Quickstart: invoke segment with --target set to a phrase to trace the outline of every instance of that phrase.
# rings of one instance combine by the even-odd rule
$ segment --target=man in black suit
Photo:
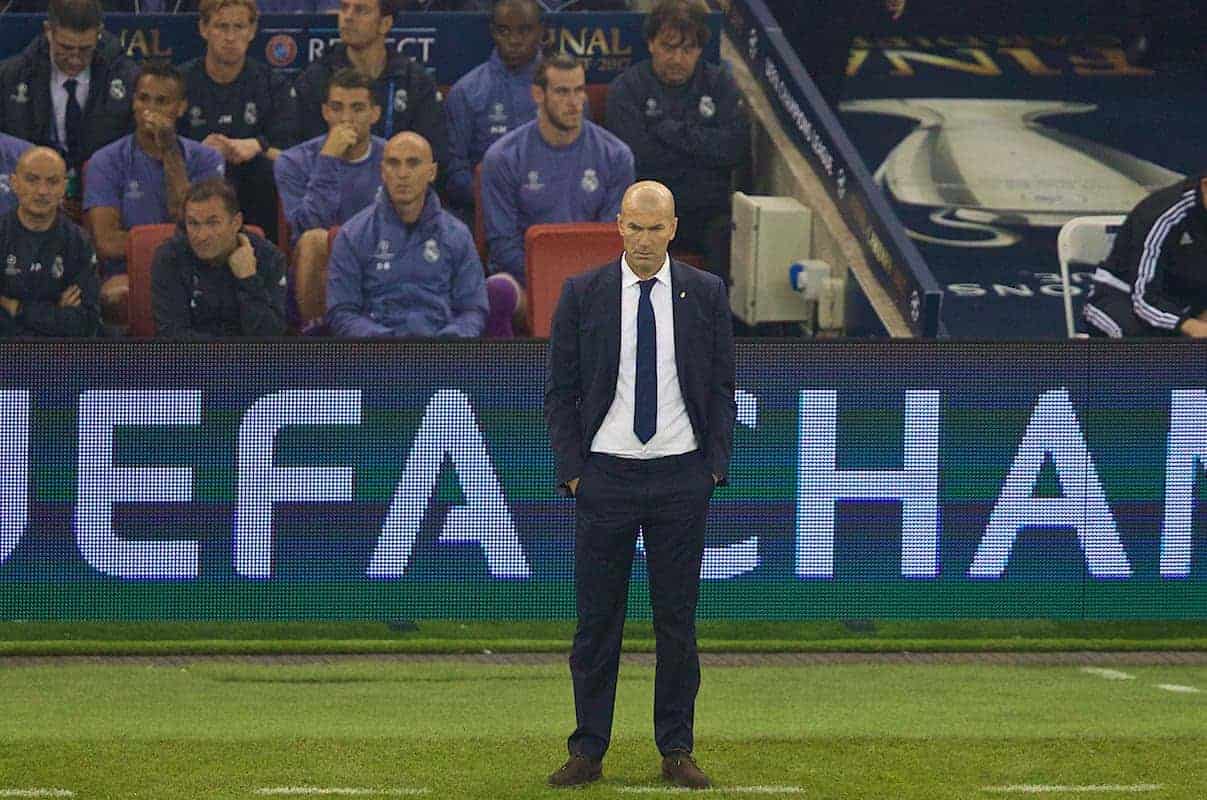
[[[661,183],[646,181],[634,184],[625,192],[617,222],[625,247],[619,260],[566,280],[552,324],[544,408],[556,461],[559,492],[576,497],[575,569],[578,623],[569,661],[574,687],[577,727],[568,740],[569,760],[548,778],[551,786],[577,786],[599,779],[610,736],[629,579],[638,529],[643,532],[648,562],[657,656],[654,709],[655,741],[663,757],[661,774],[679,787],[708,788],[709,780],[692,759],[694,706],[700,678],[694,625],[708,504],[715,485],[725,484],[736,416],[732,322],[725,286],[720,277],[670,259],[666,252],[677,226],[673,194]]]

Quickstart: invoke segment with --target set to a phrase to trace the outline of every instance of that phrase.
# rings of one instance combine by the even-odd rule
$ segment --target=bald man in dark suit
[[[630,571],[638,532],[642,530],[648,562],[657,656],[653,726],[664,778],[677,786],[702,789],[711,783],[692,758],[694,707],[700,676],[694,624],[709,500],[715,486],[726,482],[736,415],[732,321],[725,285],[720,277],[668,258],[667,249],[677,227],[673,195],[663,184],[645,180],[625,192],[618,221],[625,251],[616,261],[566,280],[552,324],[544,409],[556,460],[558,491],[576,497],[575,571],[578,623],[570,658],[578,726],[568,739],[569,760],[548,778],[552,786],[577,786],[599,779],[610,738]]]

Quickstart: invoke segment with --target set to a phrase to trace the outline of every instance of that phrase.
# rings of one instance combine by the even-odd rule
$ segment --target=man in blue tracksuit
[[[493,8],[490,29],[495,48],[489,59],[460,78],[450,89],[445,105],[449,144],[449,162],[446,188],[450,201],[462,208],[472,206],[473,170],[481,161],[490,146],[508,132],[536,117],[536,105],[532,95],[533,76],[538,62],[544,28],[541,19],[542,10],[536,0],[497,0]]]
[[[352,69],[339,70],[328,83],[322,114],[328,126],[327,133],[309,140],[280,154],[274,165],[277,187],[294,248],[294,278],[291,291],[302,326],[322,317],[326,311],[324,271],[328,256],[328,229],[345,222],[358,212],[371,204],[380,190],[380,167],[385,141],[371,134],[372,127],[381,113],[369,79]]]
[[[607,126],[634,151],[637,178],[664,183],[676,197],[679,221],[674,246],[704,254],[707,268],[729,282],[730,212],[732,172],[748,162],[750,155],[750,132],[744,101],[732,77],[723,67],[700,60],[710,35],[708,24],[709,9],[703,0],[659,0],[647,16],[643,32],[652,58],[629,68],[611,83],[608,94]]]
[[[483,206],[492,273],[506,272],[522,285],[525,281],[524,234],[529,226],[540,223],[614,221],[619,213],[621,198],[634,179],[634,161],[630,148],[610,132],[584,119],[585,75],[582,65],[564,53],[541,61],[534,74],[533,96],[537,106],[537,119],[516,129],[490,147],[483,162],[482,184]]]
[[[0,132],[0,214],[6,213],[17,206],[17,198],[11,187],[11,177],[20,156],[27,150],[34,146],[30,142]]]
[[[469,229],[451,213],[443,210],[435,192],[430,187],[437,173],[430,144],[416,133],[404,132],[389,140],[383,156],[381,173],[384,190],[376,201],[342,226],[332,248],[327,286],[328,324],[334,335],[348,337],[475,337],[483,333],[488,307],[483,271]]]

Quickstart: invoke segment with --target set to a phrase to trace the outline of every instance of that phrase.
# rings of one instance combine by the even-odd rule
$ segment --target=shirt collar
[[[640,282],[640,278],[636,274],[629,266],[627,262],[627,256],[623,253],[621,257],[622,288],[627,288]],[[664,261],[662,266],[653,278],[670,288],[671,279],[670,272],[670,260],[669,254],[664,257]]]
[[[373,157],[376,149],[376,143],[375,138],[372,134],[370,137],[369,146],[364,155],[346,163],[353,164],[361,164]]]
[[[63,88],[63,82],[67,80],[68,76],[59,69],[51,57],[51,86],[55,88]],[[79,98],[78,91],[80,87],[88,85],[90,81],[90,71],[91,67],[89,66],[75,76],[77,83],[77,99],[82,103],[83,98]]]

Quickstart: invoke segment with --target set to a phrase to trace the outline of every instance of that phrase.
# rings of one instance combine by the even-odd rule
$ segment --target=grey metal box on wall
[[[789,271],[792,264],[812,257],[813,212],[794,198],[778,196],[754,196],[735,191],[732,203],[733,234],[731,244],[731,265],[732,285],[730,295],[731,310],[747,324],[811,320],[813,311],[802,296],[792,288]]]

